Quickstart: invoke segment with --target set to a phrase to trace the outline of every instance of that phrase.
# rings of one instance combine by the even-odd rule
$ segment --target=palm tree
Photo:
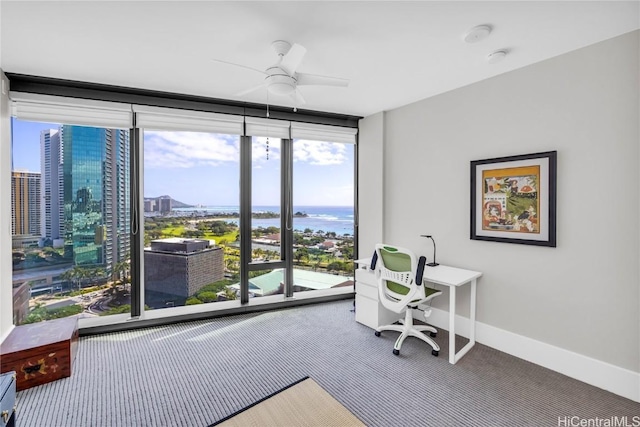
[[[129,278],[130,260],[126,259],[123,261],[117,262],[112,268],[112,280],[114,283],[119,280],[121,280],[123,284],[127,282]]]
[[[87,269],[76,265],[72,268],[66,271],[60,276],[62,279],[71,281],[74,286],[80,291],[82,280],[87,277]]]

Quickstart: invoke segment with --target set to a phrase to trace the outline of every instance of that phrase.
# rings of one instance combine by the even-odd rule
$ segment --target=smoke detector
[[[475,43],[483,40],[488,37],[492,30],[492,27],[488,25],[480,25],[475,27],[470,30],[463,36],[463,40],[467,43]]]
[[[506,56],[508,51],[504,50],[499,50],[489,54],[486,58],[488,63],[490,64],[494,64],[499,62],[503,60]]]

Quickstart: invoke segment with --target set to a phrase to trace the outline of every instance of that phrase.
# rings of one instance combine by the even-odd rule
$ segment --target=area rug
[[[309,377],[306,377],[217,422],[210,426],[227,427],[276,427],[293,426],[297,427],[314,426],[320,427],[335,426],[366,426],[340,403]]]

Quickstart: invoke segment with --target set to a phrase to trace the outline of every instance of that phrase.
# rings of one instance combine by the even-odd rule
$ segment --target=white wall
[[[378,169],[384,171],[384,212],[383,225],[385,242],[405,246],[431,257],[432,245],[419,234],[433,234],[438,244],[438,262],[484,272],[479,282],[477,310],[478,322],[636,372],[640,372],[640,257],[639,124],[640,110],[639,67],[640,31],[628,34],[385,113],[383,117],[384,165],[360,162],[360,176],[374,175]],[[558,150],[558,183],[557,248],[476,241],[469,239],[469,204],[470,160]],[[360,197],[360,223],[380,202],[373,197]],[[373,251],[361,230],[360,256]],[[466,313],[469,297],[463,292],[458,311]],[[434,306],[447,309],[447,295],[438,298]],[[368,150],[365,131],[360,136],[360,152]],[[360,181],[360,194],[367,183]],[[363,124],[379,118],[365,118]],[[379,136],[371,141],[378,146]]]
[[[384,112],[375,114],[359,121],[359,139],[358,150],[358,196],[360,208],[358,218],[358,254],[360,258],[366,258],[372,256],[374,245],[383,239],[383,229],[384,207],[383,201],[384,163],[383,153],[384,147]]]
[[[11,231],[11,150],[10,115],[10,104],[8,96],[9,82],[0,68],[0,197],[0,343],[13,328],[12,294]]]

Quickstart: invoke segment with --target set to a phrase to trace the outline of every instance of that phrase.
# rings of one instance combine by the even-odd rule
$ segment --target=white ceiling
[[[365,116],[381,111],[388,110],[562,54],[640,28],[639,2],[596,1],[467,1],[365,1],[229,2],[207,1],[128,1],[42,2],[0,1],[0,67],[6,72],[19,73],[259,103],[267,103],[266,89],[241,97],[235,96],[238,92],[261,83],[263,76],[250,70],[213,62],[213,58],[263,69],[275,62],[276,57],[270,46],[272,41],[281,39],[306,46],[307,53],[298,71],[350,79],[349,88],[306,86],[300,88],[307,102],[305,109]],[[494,29],[488,38],[475,44],[463,43],[462,35],[478,24],[490,24]],[[493,50],[507,48],[510,54],[499,64],[488,64],[484,58]],[[269,104],[292,105],[288,99],[269,95]]]

